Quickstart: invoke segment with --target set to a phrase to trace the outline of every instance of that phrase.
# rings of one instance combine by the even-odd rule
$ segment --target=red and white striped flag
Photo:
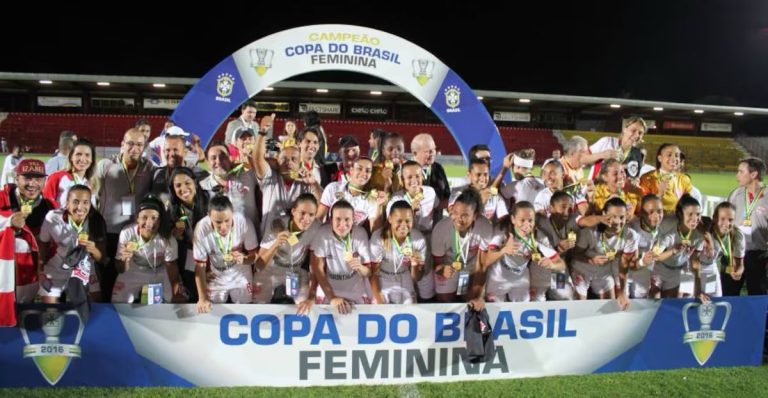
[[[15,238],[14,229],[10,223],[10,214],[0,214],[0,326],[16,326],[15,301],[15,271],[16,267],[15,262]]]

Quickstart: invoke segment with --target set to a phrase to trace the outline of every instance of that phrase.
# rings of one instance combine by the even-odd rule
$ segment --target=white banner
[[[299,103],[299,112],[304,113],[314,111],[320,114],[341,114],[341,104],[311,103]]]
[[[595,300],[586,302],[508,303],[488,306],[491,325],[496,335],[496,357],[488,363],[474,364],[467,362],[464,335],[465,304],[415,305],[358,305],[351,315],[340,315],[330,312],[327,306],[315,306],[308,317],[295,315],[296,306],[272,305],[215,305],[212,314],[196,315],[194,306],[116,306],[133,346],[140,355],[198,386],[260,385],[265,386],[289,386],[434,382],[591,373],[642,341],[661,301],[634,300],[628,312],[619,311],[615,302]]]
[[[65,97],[43,96],[37,96],[37,102],[38,106],[45,107],[82,107],[82,97]]]
[[[146,109],[172,109],[170,110],[176,109],[181,100],[179,99],[169,99],[145,98],[143,102],[143,107]]]
[[[497,121],[525,122],[531,122],[531,114],[527,112],[513,112],[495,111],[493,114],[493,119]]]
[[[701,123],[701,131],[710,132],[732,132],[732,124],[728,123]]]

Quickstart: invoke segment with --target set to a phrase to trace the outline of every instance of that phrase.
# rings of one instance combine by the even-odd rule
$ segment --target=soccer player
[[[714,209],[710,227],[705,235],[705,246],[712,247],[714,257],[708,257],[704,255],[700,256],[701,266],[699,270],[694,269],[698,274],[699,286],[703,293],[711,297],[732,296],[740,295],[741,285],[740,281],[744,272],[744,258],[746,250],[746,244],[743,233],[737,228],[735,223],[736,207],[728,202],[722,202]]]
[[[486,160],[478,159],[470,159],[467,176],[469,181],[469,186],[480,193],[481,203],[481,215],[490,221],[495,224],[500,220],[508,216],[508,211],[503,199],[498,193],[498,189],[493,186],[489,186],[490,171],[489,164]],[[449,201],[449,212],[455,200],[467,187],[459,187],[454,190]]]

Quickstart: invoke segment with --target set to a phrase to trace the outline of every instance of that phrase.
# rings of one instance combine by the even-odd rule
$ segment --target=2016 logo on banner
[[[731,304],[727,302],[720,302],[703,304],[691,302],[685,305],[682,310],[683,314],[683,322],[686,331],[683,338],[683,342],[690,345],[692,352],[698,363],[702,366],[709,360],[719,342],[725,342],[725,331],[731,312]],[[689,322],[689,310],[696,308],[696,312],[700,325],[700,330],[691,330],[691,326]],[[719,307],[725,308],[725,314],[719,329],[712,329]]]
[[[84,324],[77,311],[73,310],[65,312],[60,312],[55,308],[47,308],[45,312],[37,310],[28,310],[21,313],[21,325],[20,330],[25,343],[23,354],[23,358],[32,358],[34,362],[46,381],[52,385],[56,384],[60,381],[70,364],[72,358],[80,358],[81,350],[79,345],[84,329]],[[26,328],[26,319],[35,316],[39,318],[45,338],[44,342],[36,344],[31,343],[30,333]],[[78,322],[78,329],[73,344],[61,343],[60,339],[67,316],[73,316]]]

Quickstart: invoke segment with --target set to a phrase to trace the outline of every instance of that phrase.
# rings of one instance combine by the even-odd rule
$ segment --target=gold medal
[[[616,251],[611,250],[606,252],[605,255],[609,260],[611,260],[615,259],[616,255]]]
[[[498,193],[498,188],[494,187],[490,187],[489,190],[491,195],[497,195]]]
[[[418,202],[422,200],[423,198],[423,194],[420,192],[414,196],[412,200],[415,202]]]
[[[411,248],[410,247],[406,247],[402,249],[404,250],[402,251],[405,256],[411,256],[413,253]]]
[[[350,251],[346,251],[344,255],[344,260],[345,262],[349,262],[353,260],[353,253]]]
[[[682,245],[687,246],[691,246],[691,240],[687,239],[685,239],[681,241]]]
[[[136,251],[138,248],[138,243],[134,241],[130,241],[126,243],[126,249],[130,251]]]
[[[181,220],[180,220],[176,222],[175,225],[177,229],[181,229],[185,228],[185,222]]]
[[[234,260],[234,256],[230,253],[225,253],[227,254],[223,254],[223,260],[226,262],[231,262]]]
[[[291,234],[289,238],[287,239],[287,243],[291,246],[293,246],[299,243],[299,240],[295,234]]]
[[[568,240],[570,241],[574,241],[574,243],[577,239],[577,235],[576,232],[572,231],[568,232]]]
[[[255,145],[253,144],[247,144],[245,148],[248,152],[253,152],[255,148]]]
[[[393,161],[389,160],[386,160],[384,164],[385,168],[389,169],[393,169],[394,168],[394,164]]]
[[[536,252],[531,254],[531,260],[537,263],[541,261],[542,260],[542,256],[540,253]]]
[[[88,241],[89,235],[86,233],[82,233],[78,234],[78,241]]]
[[[730,265],[725,268],[725,273],[729,274],[733,272],[733,270],[732,265],[731,267]]]
[[[459,261],[454,261],[452,265],[453,269],[457,272],[460,272],[463,267],[463,264]]]
[[[297,179],[299,175],[297,171],[293,170],[292,169],[289,173],[289,177],[292,179]]]
[[[742,221],[742,225],[747,226],[751,226],[752,224],[751,219],[746,219]]]
[[[372,189],[369,193],[369,199],[371,199],[376,200],[378,196],[378,191],[376,189]]]
[[[658,255],[662,254],[663,252],[662,248],[658,245],[655,245],[652,250],[653,254]]]
[[[32,206],[28,204],[25,204],[21,206],[21,212],[26,215],[27,215],[31,214],[32,210]]]

